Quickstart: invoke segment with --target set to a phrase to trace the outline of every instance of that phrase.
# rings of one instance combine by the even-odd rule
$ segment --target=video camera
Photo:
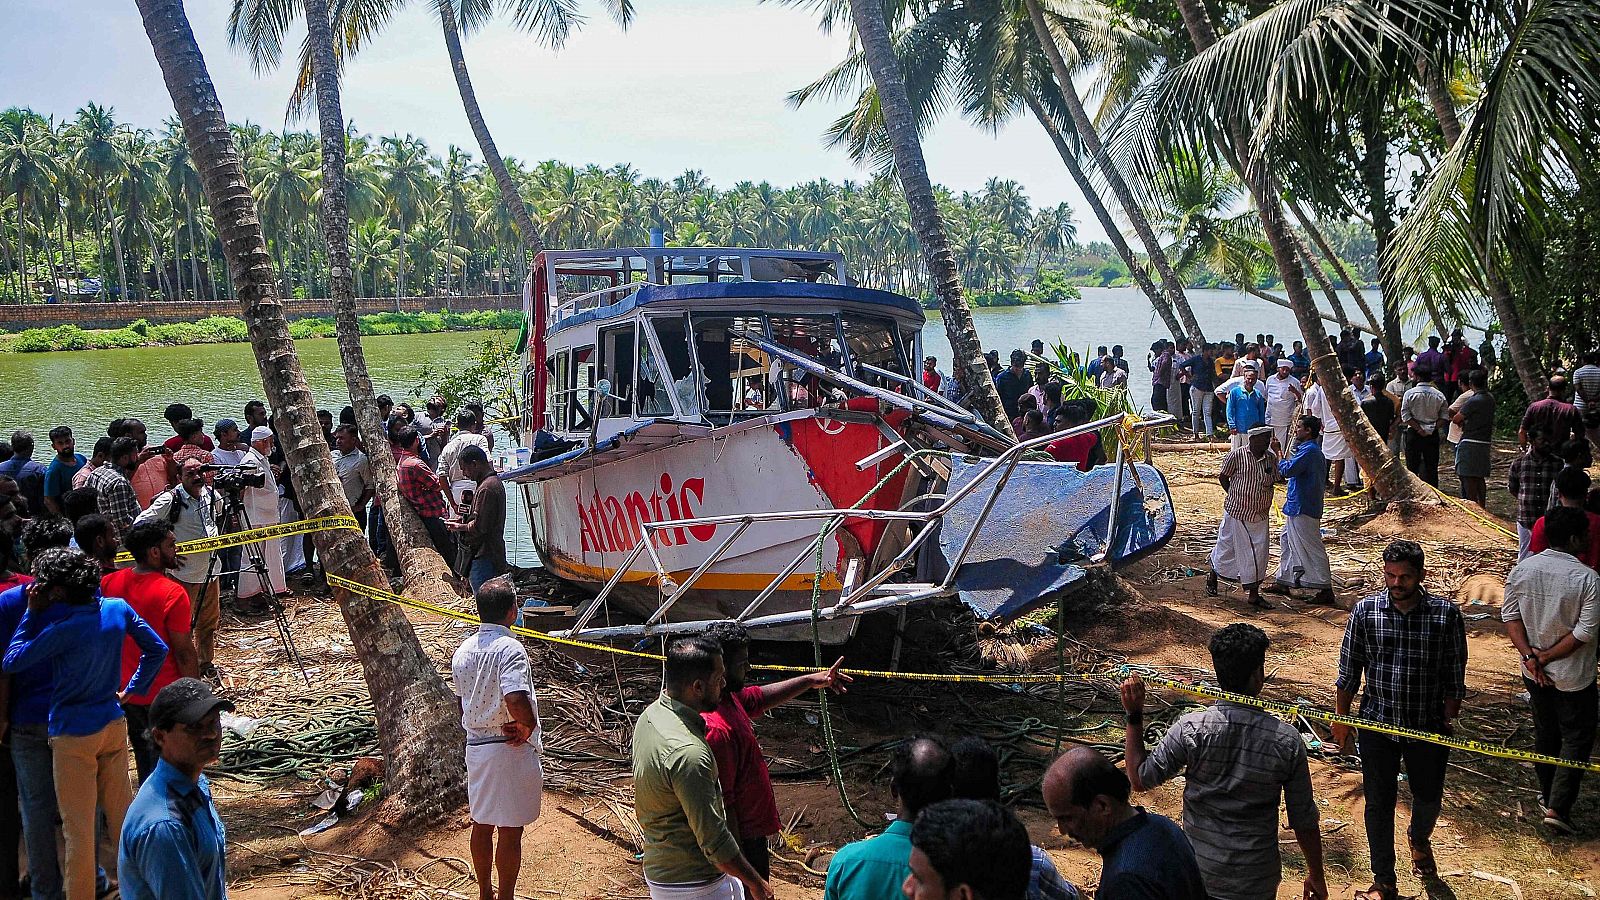
[[[263,488],[266,482],[266,474],[253,465],[239,465],[207,464],[202,467],[203,472],[214,473],[213,484],[214,488],[221,492],[237,495],[247,488]]]

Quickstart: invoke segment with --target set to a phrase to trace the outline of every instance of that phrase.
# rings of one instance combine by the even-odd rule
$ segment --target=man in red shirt
[[[720,704],[714,711],[701,713],[706,726],[706,739],[715,758],[729,822],[744,855],[764,879],[771,877],[767,839],[782,829],[768,769],[750,719],[816,688],[843,694],[851,677],[839,671],[842,657],[828,670],[815,672],[765,686],[749,686],[745,684],[749,671],[749,632],[737,623],[720,623],[707,631],[707,635],[721,643],[727,682]]]
[[[420,457],[421,442],[418,431],[411,425],[390,425],[389,436],[397,461],[396,478],[398,492],[403,500],[411,506],[423,523],[436,549],[449,566],[454,560],[455,541],[444,522],[447,509],[440,482],[431,468]]]
[[[1584,469],[1568,465],[1557,474],[1554,484],[1559,505],[1583,511],[1592,480]],[[1588,541],[1584,551],[1578,555],[1579,561],[1591,568],[1600,571],[1600,514],[1585,511],[1589,524]],[[1531,531],[1528,553],[1529,557],[1550,547],[1545,534],[1545,517],[1541,516],[1535,523]]]
[[[196,677],[199,668],[197,651],[192,636],[192,609],[187,589],[165,572],[179,567],[176,537],[172,526],[164,517],[134,525],[124,536],[124,544],[135,561],[134,567],[115,570],[101,578],[101,596],[122,598],[171,648],[147,693],[125,695],[121,704],[128,721],[128,735],[141,785],[149,776],[159,759],[159,749],[147,739],[150,705],[162,688],[182,677]],[[125,640],[122,662],[123,683],[129,681],[140,663],[140,650],[131,638]]]

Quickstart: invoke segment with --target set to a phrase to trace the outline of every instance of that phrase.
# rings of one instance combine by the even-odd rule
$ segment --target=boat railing
[[[1170,425],[1177,420],[1167,413],[1129,423],[1125,414],[1116,414],[1017,443],[991,459],[977,474],[928,511],[840,508],[706,516],[640,523],[641,536],[598,593],[581,611],[572,628],[554,634],[571,638],[580,634],[595,639],[705,631],[715,620],[665,623],[667,613],[732,547],[751,526],[761,522],[827,520],[815,540],[809,542],[733,620],[748,627],[801,624],[814,618],[809,609],[758,617],[754,615],[769,598],[809,560],[818,560],[821,543],[848,520],[904,522],[922,526],[895,558],[858,585],[842,584],[838,601],[817,615],[826,620],[953,594],[955,578],[992,511],[1001,492],[1025,454],[1054,441],[1111,426],[1125,426],[1131,433]],[[916,552],[937,531],[931,526],[993,476],[995,483],[941,582],[883,584],[910,563]],[[642,555],[649,554],[656,584],[664,595],[660,605],[644,624],[585,629]],[[708,525],[734,525],[734,529],[680,584],[670,576],[655,549],[657,531]],[[1120,440],[1106,552],[1092,561],[1103,561],[1115,539],[1117,498],[1121,493],[1123,467],[1129,463]],[[885,458],[881,449],[855,463],[860,470],[871,467]],[[924,494],[908,506],[929,500]],[[936,451],[919,450],[908,456]]]
[[[611,294],[617,294],[619,299],[628,293],[656,283],[648,281],[634,281],[616,285],[611,285],[581,294],[562,301],[557,310],[556,321],[559,322],[577,314],[601,307],[606,304],[601,302],[601,298]]]

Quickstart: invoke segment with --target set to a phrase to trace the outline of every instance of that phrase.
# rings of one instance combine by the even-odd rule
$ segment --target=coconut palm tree
[[[995,428],[1010,436],[1010,425],[986,365],[979,337],[963,292],[942,217],[937,206],[900,64],[896,56],[882,6],[874,0],[850,0],[850,15],[879,96],[894,162],[911,215],[912,222],[942,313],[942,317],[955,357],[955,365],[973,407]]]
[[[123,299],[127,297],[126,269],[118,232],[110,223],[113,216],[111,201],[111,185],[123,165],[113,138],[122,128],[115,120],[113,110],[90,103],[79,111],[67,134],[73,146],[72,162],[85,176],[85,187],[94,209],[97,246],[103,273],[107,270],[104,242],[105,233],[109,230],[113,241],[113,253],[119,291]],[[106,279],[101,277],[101,297],[107,297]]]
[[[181,0],[137,0],[144,26],[185,133],[209,203],[213,208],[267,395],[277,399],[273,412],[297,490],[308,516],[349,515],[350,511],[315,415],[315,406],[288,331],[267,246],[239,156]],[[386,759],[385,788],[391,799],[390,821],[416,824],[436,822],[455,809],[464,794],[461,736],[453,699],[398,606],[335,590],[376,711],[380,743]],[[376,589],[387,589],[387,581],[364,538],[352,529],[317,533],[317,548],[329,572]]]
[[[399,237],[400,265],[396,280],[396,309],[406,289],[406,244],[409,228],[422,214],[424,205],[432,198],[434,165],[424,142],[410,134],[403,137],[396,135],[383,138],[381,142],[383,151],[378,164],[384,194],[397,227]]]
[[[43,120],[32,112],[13,108],[0,113],[0,191],[7,191],[14,200],[19,269],[23,288],[18,294],[24,297],[30,280],[25,235],[30,207],[38,211],[42,246],[47,228],[40,205],[47,189],[54,184],[59,168],[51,154],[50,143],[42,126]]]
[[[1199,109],[1168,105],[1161,108],[1208,123],[1194,129],[1192,133],[1209,135],[1213,149],[1221,156],[1237,161],[1289,301],[1308,348],[1327,348],[1328,341],[1283,209],[1281,186],[1260,158],[1238,110],[1224,106],[1218,115],[1208,98],[1197,98]],[[1312,361],[1317,380],[1323,386],[1332,413],[1363,471],[1368,475],[1375,496],[1386,499],[1421,499],[1431,497],[1433,490],[1404,467],[1390,451],[1355,402],[1335,355],[1314,352]],[[1195,59],[1163,76],[1181,85],[1173,94],[1182,93],[1182,80],[1189,71],[1203,68],[1211,61],[1205,55],[1218,45],[1216,33],[1200,0],[1178,0],[1178,9],[1197,54]]]

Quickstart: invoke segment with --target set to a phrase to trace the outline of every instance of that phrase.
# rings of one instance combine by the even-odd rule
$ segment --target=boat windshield
[[[641,330],[637,342],[636,383],[631,397],[636,417],[672,416],[674,398],[679,416],[725,423],[739,418],[786,410],[818,408],[829,400],[829,387],[823,379],[768,355],[741,334],[758,335],[864,381],[897,391],[899,386],[866,371],[864,364],[905,376],[910,372],[906,339],[889,319],[853,314],[767,314],[751,311],[648,316],[643,320],[655,331],[655,347]],[[698,380],[690,373],[698,365]]]

